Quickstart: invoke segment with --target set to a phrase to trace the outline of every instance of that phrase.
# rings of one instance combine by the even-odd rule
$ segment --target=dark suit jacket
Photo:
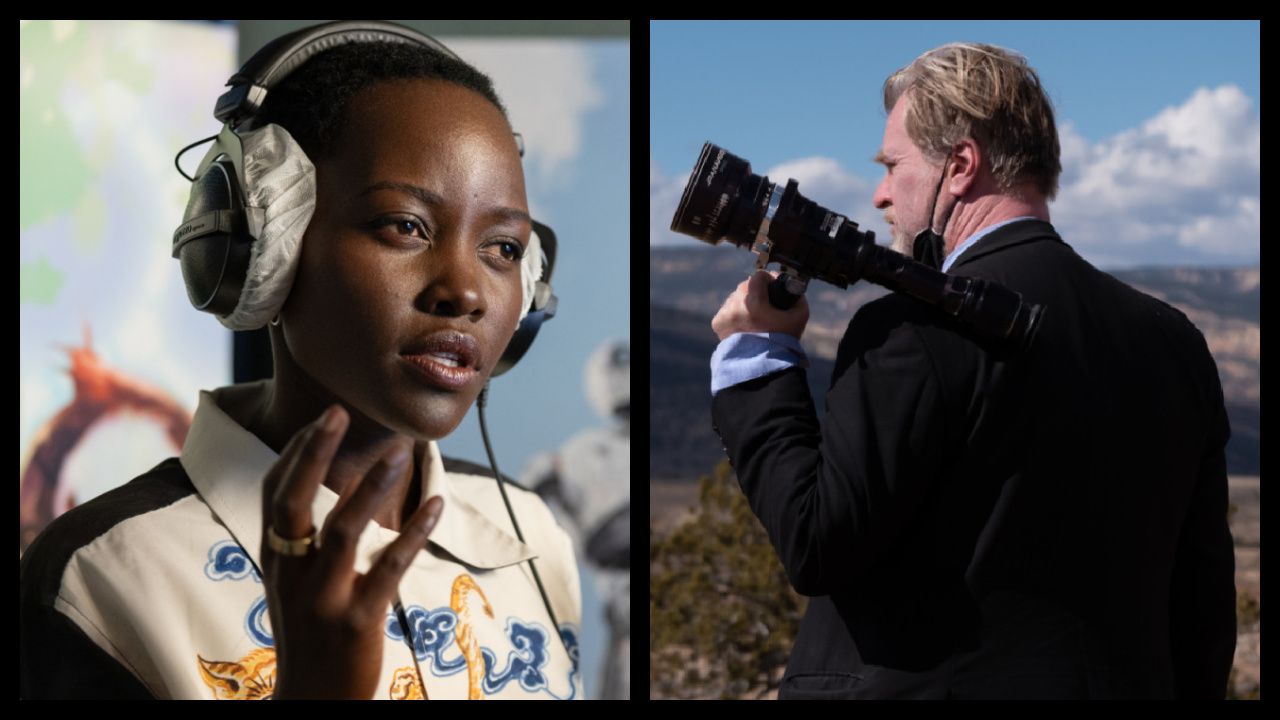
[[[841,343],[820,426],[802,369],[790,369],[720,391],[713,400],[713,418],[744,490],[798,592],[811,597],[778,697],[924,697],[1224,698],[1236,638],[1233,542],[1228,529],[1224,447],[1229,431],[1217,369],[1201,334],[1182,313],[1085,263],[1044,221],[1019,221],[989,234],[963,253],[949,273],[994,280],[1047,307],[1036,341],[1025,356],[1007,352],[976,339],[936,309],[896,292],[866,305],[855,315]]]

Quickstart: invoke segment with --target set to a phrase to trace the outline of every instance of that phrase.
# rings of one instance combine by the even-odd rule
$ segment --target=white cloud
[[[697,241],[692,238],[675,233],[669,229],[685,185],[688,179],[689,173],[673,178],[666,177],[662,172],[651,155],[650,170],[650,245],[681,245]]]
[[[1249,99],[1238,87],[1227,85],[1214,89],[1200,88],[1183,105],[1167,108],[1141,126],[1090,145],[1066,123],[1060,133],[1064,171],[1057,201],[1051,207],[1052,219],[1069,243],[1092,262],[1108,265],[1138,265],[1174,261],[1183,262],[1247,263],[1257,261],[1260,235],[1259,193],[1260,181],[1260,118]]]
[[[1257,240],[1260,234],[1260,205],[1257,197],[1238,197],[1234,207],[1227,208],[1221,215],[1201,215],[1179,228],[1177,236],[1179,245],[1214,253],[1231,254],[1239,250],[1242,242],[1254,237],[1253,249],[1257,247]]]
[[[603,104],[605,95],[593,76],[593,61],[582,43],[539,39],[521,40],[506,39],[440,38],[450,49],[493,79],[497,93],[507,109],[515,130],[524,136],[526,166],[542,183],[554,181],[563,168],[577,158],[582,149],[585,114]]]
[[[771,181],[783,185],[789,178],[798,181],[798,190],[802,195],[824,207],[844,215],[861,226],[874,219],[879,213],[872,205],[872,196],[875,187],[872,182],[846,171],[836,160],[827,157],[813,156],[781,163],[768,170],[767,175]]]

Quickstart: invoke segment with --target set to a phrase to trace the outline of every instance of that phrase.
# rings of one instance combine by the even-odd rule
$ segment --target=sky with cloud
[[[1260,235],[1260,167],[1259,24],[1255,22],[842,22],[651,23],[650,244],[688,246],[696,241],[668,230],[674,209],[703,142],[709,140],[750,161],[754,171],[781,182],[795,177],[803,194],[855,221],[886,243],[888,227],[870,201],[884,170],[870,160],[879,148],[886,115],[879,100],[883,79],[928,49],[953,41],[987,42],[1022,52],[1036,69],[1055,107],[1064,164],[1059,193],[1050,206],[1052,221],[1071,246],[1104,269],[1154,265],[1235,266],[1258,263]]]

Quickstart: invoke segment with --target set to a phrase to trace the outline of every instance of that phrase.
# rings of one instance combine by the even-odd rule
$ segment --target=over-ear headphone
[[[196,308],[225,318],[239,306],[252,259],[254,241],[247,212],[243,149],[239,133],[255,129],[258,114],[269,92],[311,57],[342,44],[352,42],[391,42],[423,46],[457,60],[461,59],[434,38],[392,23],[373,21],[339,21],[296,30],[270,42],[254,54],[226,84],[231,87],[217,99],[214,116],[225,125],[218,135],[184,148],[182,152],[211,138],[215,141],[197,169],[182,224],[174,231],[172,256],[179,259],[189,299]],[[542,323],[554,316],[558,302],[550,284],[556,256],[556,237],[549,227],[535,221],[533,227],[542,249],[542,272],[536,281],[529,309],[490,376],[497,376],[514,366],[530,347]],[[523,156],[523,145],[517,133],[517,140]]]

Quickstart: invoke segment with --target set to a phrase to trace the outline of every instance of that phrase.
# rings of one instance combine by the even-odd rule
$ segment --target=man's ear
[[[985,160],[985,156],[980,146],[971,138],[966,137],[955,144],[952,150],[952,163],[949,171],[950,177],[947,182],[947,188],[950,193],[958,197],[964,196],[977,183],[981,167]]]

